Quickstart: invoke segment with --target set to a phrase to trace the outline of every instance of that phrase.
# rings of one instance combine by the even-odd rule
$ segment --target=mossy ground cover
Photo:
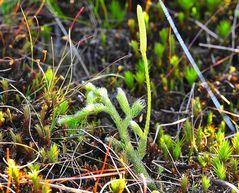
[[[209,93],[188,60],[166,18],[159,2],[155,0],[138,1],[134,0],[86,0],[82,1],[34,0],[28,1],[4,0],[0,2],[0,168],[0,192],[118,192],[238,192],[239,166],[239,136],[237,132],[239,121],[239,98],[238,29],[239,5],[236,0],[184,0],[166,1],[165,4],[186,45],[210,88],[221,105],[220,109],[215,106]],[[137,4],[142,6],[144,13],[137,17]],[[225,114],[235,129],[230,128],[225,120]],[[146,31],[147,43],[141,42]],[[140,31],[138,21],[146,27]]]

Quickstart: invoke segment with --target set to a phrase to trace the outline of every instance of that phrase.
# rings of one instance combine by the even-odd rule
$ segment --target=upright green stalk
[[[150,125],[151,109],[151,96],[150,79],[149,75],[148,62],[146,53],[147,49],[147,40],[145,23],[144,19],[144,15],[142,9],[140,5],[138,5],[137,8],[137,13],[139,29],[140,39],[140,49],[144,63],[145,70],[145,74],[147,89],[147,111],[145,127],[144,132],[144,138],[143,136],[139,143],[139,153],[142,158],[144,157],[146,150],[147,142],[147,138],[149,130]]]

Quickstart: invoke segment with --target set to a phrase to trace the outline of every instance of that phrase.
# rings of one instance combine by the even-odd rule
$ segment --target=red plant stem
[[[77,18],[80,16],[84,9],[84,7],[82,7],[77,13],[70,27],[70,30],[71,32],[73,28]]]
[[[104,160],[100,174],[100,175],[103,174],[106,164],[106,163],[108,156],[111,144],[111,141],[110,141],[107,147],[107,149]],[[98,178],[93,189],[93,192],[96,193],[97,191],[97,189],[100,178]]]

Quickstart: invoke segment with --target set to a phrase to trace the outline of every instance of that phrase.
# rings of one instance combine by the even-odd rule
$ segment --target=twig
[[[199,43],[199,46],[204,47],[218,49],[232,52],[239,53],[239,49],[227,47],[218,45],[209,44]]]
[[[218,185],[225,186],[230,188],[236,192],[237,193],[239,193],[239,192],[238,188],[234,185],[226,181],[221,180],[217,179],[212,179],[212,182]]]

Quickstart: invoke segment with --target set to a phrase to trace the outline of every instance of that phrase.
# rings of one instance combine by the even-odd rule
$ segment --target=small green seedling
[[[230,170],[234,175],[237,179],[237,177],[236,177],[238,174],[238,165],[239,167],[238,159],[237,158],[234,158],[230,159],[229,165],[230,169]]]
[[[185,14],[183,12],[179,12],[178,15],[178,19],[181,26],[184,26],[185,18]]]
[[[204,192],[208,192],[208,190],[210,186],[210,178],[206,176],[202,176],[202,185]]]
[[[216,8],[220,5],[222,1],[220,0],[206,0],[206,3],[208,10],[212,12],[216,10]]]
[[[185,11],[187,12],[185,13],[189,13],[190,9],[192,8],[194,4],[194,0],[178,0],[178,3],[181,8]]]
[[[202,111],[202,105],[199,97],[194,98],[192,100],[192,104],[194,116],[198,116]]]
[[[44,43],[47,44],[50,42],[51,33],[52,29],[49,25],[45,25],[41,26],[41,32],[44,39]]]
[[[107,37],[105,32],[104,29],[101,33],[101,43],[103,48],[105,48],[106,47]]]
[[[162,65],[162,60],[165,49],[165,46],[162,44],[158,42],[156,42],[154,46],[154,52],[157,57],[158,62],[158,66],[161,67]]]
[[[17,190],[18,190],[20,185],[20,181],[21,175],[20,169],[16,163],[13,159],[8,159],[7,162],[7,166],[8,164],[6,171],[9,177],[9,181],[11,184],[11,181],[14,182],[14,186],[15,185]],[[15,191],[17,192],[19,191]]]
[[[2,127],[5,122],[5,118],[3,113],[4,112],[0,111],[0,127]]]
[[[134,74],[130,71],[126,71],[124,74],[124,79],[125,83],[130,90],[133,89],[134,85],[135,85]]]
[[[51,146],[47,154],[48,155],[48,159],[50,163],[55,163],[58,159],[59,152],[58,148],[56,144],[55,144],[51,145]]]
[[[171,136],[165,134],[161,136],[159,140],[159,146],[162,150],[163,151],[164,159],[168,159],[169,158],[169,154],[171,150],[172,152],[174,145],[174,143],[171,137]]]
[[[122,174],[119,179],[113,178],[113,179],[111,183],[111,187],[110,188],[112,193],[122,193],[125,189],[127,184],[126,179],[122,177]]]
[[[231,25],[230,21],[226,20],[222,20],[222,22],[221,20],[216,29],[216,30],[219,36],[223,38],[226,38],[229,33],[230,33],[231,29]]]
[[[213,115],[212,111],[209,111],[207,118],[207,124],[210,125],[213,123]]]
[[[196,132],[195,139],[196,137],[196,145],[199,151],[202,151],[207,144],[205,143],[208,142],[204,139],[206,139],[206,137],[202,129],[202,127],[199,127]]]
[[[215,174],[219,179],[224,180],[226,179],[226,175],[227,171],[223,162],[221,162],[218,158],[214,158],[213,162],[213,166]]]
[[[166,47],[167,46],[168,38],[168,28],[162,28],[164,29],[160,30],[159,34],[161,43]]]
[[[126,10],[121,8],[121,6],[119,2],[120,1],[112,0],[110,4],[110,10],[112,18],[116,21],[118,22],[116,23],[121,23],[124,19],[126,15]]]
[[[184,174],[183,174],[181,178],[181,189],[182,193],[184,193],[188,192],[189,181],[187,176]]]
[[[142,84],[143,85],[145,80],[145,76],[144,72],[140,71],[137,71],[134,77],[136,81],[140,88],[141,86],[142,88]]]
[[[219,130],[216,134],[215,136],[218,146],[219,146],[223,143],[225,136],[225,135],[224,131]]]
[[[220,145],[218,148],[217,153],[218,153],[218,157],[221,162],[226,162],[230,157],[232,153],[232,150],[228,141],[226,140],[224,140]]]
[[[8,99],[8,90],[7,92],[9,85],[9,84],[7,80],[5,79],[4,78],[1,82],[3,93],[3,102],[6,103]]]
[[[128,20],[128,26],[131,33],[131,34],[135,34],[136,32],[136,24],[135,19],[131,18],[129,19]]]
[[[139,58],[140,57],[139,48],[138,42],[134,40],[133,39],[130,43],[131,48],[132,47],[136,58]]]
[[[174,146],[172,151],[173,153],[172,154],[175,161],[177,161],[180,157],[182,150],[183,141],[181,141],[178,139]]]
[[[232,140],[233,147],[236,154],[239,154],[239,132],[237,133],[236,133]]]
[[[33,192],[36,193],[39,191],[41,185],[40,182],[41,178],[39,176],[40,169],[40,165],[36,164],[32,165],[29,165],[30,171],[31,172],[28,172],[29,179],[31,180],[33,188]]]
[[[195,70],[193,69],[195,68],[190,67],[186,67],[184,71],[185,77],[190,86],[192,86],[193,82],[194,83],[198,76]]]
[[[64,101],[60,103],[57,107],[54,108],[52,118],[52,122],[49,129],[50,129],[50,133],[51,135],[53,131],[54,131],[57,120],[57,117],[61,115],[65,115],[68,110],[68,101],[64,100]]]

